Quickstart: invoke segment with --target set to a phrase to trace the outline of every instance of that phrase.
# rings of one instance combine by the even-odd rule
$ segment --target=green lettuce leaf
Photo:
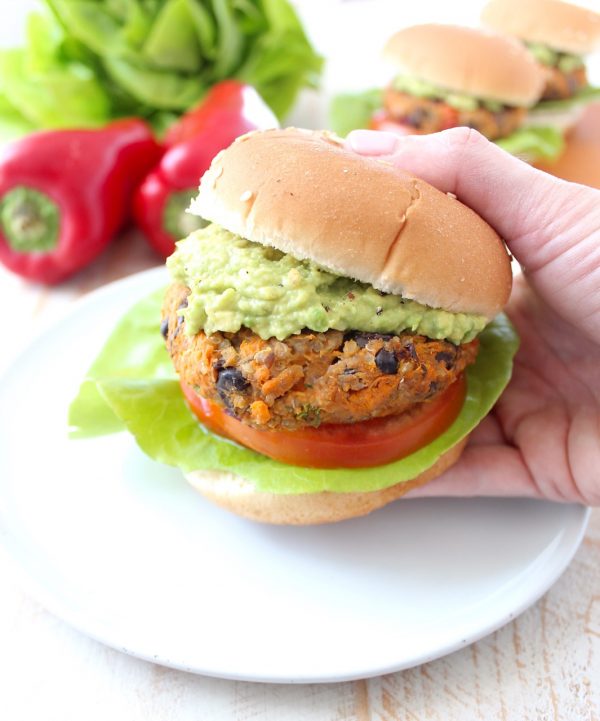
[[[293,8],[287,0],[123,0],[45,0],[67,37],[85,47],[90,54],[95,72],[110,96],[120,94],[121,105],[141,106],[141,113],[150,119],[155,109],[182,112],[199,101],[211,85],[227,77],[235,77],[253,85],[280,118],[289,111],[300,89],[315,83],[324,61],[313,49]]]
[[[549,127],[526,127],[518,130],[506,137],[495,141],[497,145],[513,155],[524,157],[528,160],[533,161],[543,159],[555,159],[561,154],[564,148],[564,136],[558,129]]]
[[[559,100],[540,101],[535,107],[530,110],[530,113],[534,114],[538,111],[540,112],[568,110],[579,105],[596,101],[600,101],[600,88],[590,86],[581,89],[574,95],[570,98]]]
[[[245,10],[242,22],[246,36],[255,38],[235,75],[238,79],[254,85],[279,118],[283,118],[292,106],[297,95],[304,86],[316,88],[324,59],[313,50],[296,13],[290,4],[281,0],[264,0],[257,4],[261,7],[263,15],[259,14],[255,5],[247,0],[239,3],[239,10]]]
[[[355,94],[349,93],[339,94],[332,99],[329,109],[329,126],[334,132],[344,138],[351,130],[368,128],[371,118],[376,110],[380,109],[382,105],[382,89],[371,89]]]
[[[136,115],[144,117],[158,130],[162,130],[180,114],[199,102],[212,85],[225,78],[234,77],[253,85],[280,118],[289,111],[302,87],[315,85],[324,61],[312,47],[294,9],[287,0],[107,0],[44,0],[45,12],[31,13],[28,18],[27,37],[24,48],[0,51],[0,138],[21,134],[26,128],[93,127],[117,117]]]
[[[0,144],[8,142],[27,134],[34,130],[35,126],[25,118],[11,105],[6,97],[0,91]]]
[[[99,391],[97,381],[104,378],[114,381],[126,379],[147,382],[155,380],[176,378],[172,363],[157,332],[157,326],[164,289],[162,289],[138,302],[118,323],[90,368],[77,396],[70,406],[69,413],[70,436],[77,438],[99,436],[124,430],[125,425],[105,401]]]
[[[233,472],[253,482],[258,491],[289,494],[315,492],[326,490],[341,492],[377,490],[412,478],[435,463],[438,457],[467,435],[489,411],[510,379],[513,358],[518,346],[518,338],[507,317],[500,315],[480,335],[481,349],[476,362],[468,371],[468,391],[463,409],[453,425],[433,442],[406,458],[387,465],[362,469],[314,469],[285,465],[210,433],[195,418],[187,407],[158,329],[162,293],[157,292],[134,306],[118,324],[90,369],[78,395],[71,405],[69,415],[72,437],[88,437],[117,431],[126,427],[134,436],[141,449],[155,460],[187,471],[202,469]]]
[[[27,30],[27,44],[25,49],[9,49],[0,52],[0,88],[12,111],[12,115],[2,107],[0,111],[0,118],[14,123],[15,117],[23,119],[30,128],[81,127],[93,127],[105,123],[109,117],[109,98],[97,80],[92,69],[76,60],[65,64],[63,53],[63,35],[52,18],[41,13],[31,13],[28,19]]]

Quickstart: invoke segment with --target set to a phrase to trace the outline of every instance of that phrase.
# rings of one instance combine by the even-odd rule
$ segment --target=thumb
[[[375,155],[423,179],[444,192],[451,192],[491,224],[505,240],[511,252],[520,264],[537,293],[562,317],[578,327],[596,341],[600,341],[600,191],[560,180],[533,168],[505,152],[475,131],[467,128],[456,128],[432,135],[400,137],[389,133],[361,130],[350,133],[345,144],[352,150],[363,155]]]

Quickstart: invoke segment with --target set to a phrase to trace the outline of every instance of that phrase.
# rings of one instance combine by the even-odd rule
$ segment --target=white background
[[[419,694],[429,711],[413,719],[505,719],[519,721],[544,718],[593,721],[596,712],[586,699],[599,682],[586,669],[599,669],[600,602],[590,598],[590,586],[598,587],[598,535],[589,539],[574,567],[544,601],[511,626],[446,663],[430,664],[421,670],[375,681],[369,686],[373,716],[368,715],[366,686],[336,685],[311,688],[280,688],[197,678],[129,658],[85,638],[50,615],[24,593],[0,556],[0,719],[10,721],[131,720],[254,719],[322,719],[353,720],[406,718],[399,708],[417,708]],[[299,0],[297,4],[320,51],[331,58],[323,80],[326,90],[371,87],[386,76],[377,58],[382,41],[398,27],[416,22],[435,21],[475,24],[482,3],[422,0]],[[42,318],[41,325],[61,313],[72,297],[70,288],[27,296],[20,281],[0,273],[0,304],[6,313]],[[35,4],[30,0],[0,0],[0,46],[17,43],[22,33],[22,19],[27,9]],[[0,343],[0,368],[32,331],[34,321],[11,325],[10,343],[6,331]],[[296,124],[323,125],[322,104],[309,93],[292,119]],[[497,709],[497,715],[476,712],[472,703],[479,709]],[[593,60],[593,77],[598,82],[598,61]],[[529,707],[531,715],[521,715],[515,709]],[[44,304],[44,314],[34,315],[37,306]]]

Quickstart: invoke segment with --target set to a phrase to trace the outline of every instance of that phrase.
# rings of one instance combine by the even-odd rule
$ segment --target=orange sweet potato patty
[[[181,311],[186,307],[188,290],[184,285],[174,284],[168,289],[163,308],[163,330],[168,350],[180,379],[203,397],[224,407],[239,420],[258,428],[282,428],[290,430],[327,423],[345,424],[404,412],[416,404],[428,401],[447,388],[476,359],[478,340],[458,346],[443,340],[435,340],[408,332],[396,336],[356,331],[344,332],[333,330],[321,333],[308,330],[281,341],[274,338],[264,340],[250,330],[243,328],[237,333],[223,333],[187,335]]]

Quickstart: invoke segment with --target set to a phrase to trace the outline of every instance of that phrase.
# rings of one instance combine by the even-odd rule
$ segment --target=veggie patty
[[[306,330],[282,341],[272,338],[265,340],[246,328],[234,333],[217,332],[210,335],[200,332],[192,336],[185,333],[185,321],[181,314],[187,303],[188,287],[174,283],[167,292],[163,308],[162,331],[176,370],[182,382],[194,388],[201,396],[224,407],[237,418],[257,428],[283,428],[291,430],[323,423],[350,423],[401,413],[418,403],[431,399],[444,390],[475,360],[479,344],[477,340],[458,346],[446,340],[435,340],[408,332],[397,335],[331,330],[321,333]]]

